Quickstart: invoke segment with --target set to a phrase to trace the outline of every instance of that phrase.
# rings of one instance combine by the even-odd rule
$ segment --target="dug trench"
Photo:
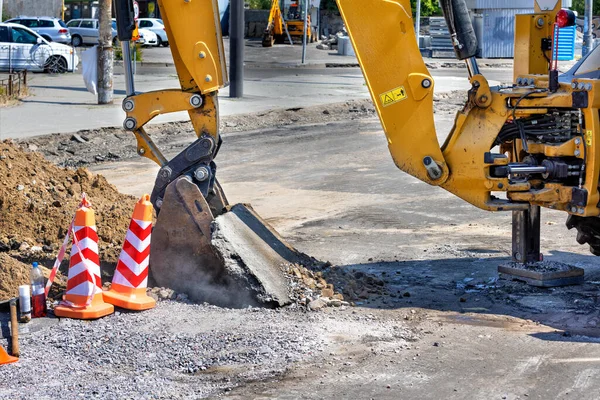
[[[231,202],[251,203],[255,211],[300,251],[323,261],[308,268],[290,265],[290,275],[322,292],[324,282],[332,285],[349,304],[322,308],[316,313],[297,302],[278,310],[220,308],[171,300],[160,302],[156,309],[140,314],[121,313],[89,324],[66,320],[35,338],[25,339],[25,356],[50,350],[55,370],[76,393],[92,390],[102,395],[117,378],[128,396],[145,389],[156,397],[305,398],[547,398],[551,393],[586,399],[600,388],[597,369],[600,271],[597,260],[575,242],[573,233],[564,228],[565,214],[544,210],[542,245],[548,258],[585,268],[586,279],[583,285],[551,289],[533,288],[522,283],[497,280],[497,266],[510,258],[510,215],[481,212],[441,190],[427,186],[397,170],[390,159],[379,123],[367,107],[363,118],[273,124],[255,130],[226,133],[219,158],[219,178]],[[91,170],[102,173],[123,192],[137,196],[151,188],[156,168],[146,161],[122,156],[117,162],[92,161]],[[441,141],[452,125],[452,98],[444,98],[435,118]],[[99,155],[111,150],[113,132],[86,132]],[[1,379],[23,388],[33,382],[17,370],[11,370]],[[169,139],[175,144],[166,155],[177,153],[191,132],[184,129]],[[90,373],[93,378],[81,385],[64,364]],[[77,353],[76,334],[86,331],[83,355]],[[38,393],[62,393],[57,387],[43,383]],[[60,154],[53,161],[65,165],[74,154]],[[46,373],[26,359],[21,364],[47,377]],[[26,143],[46,152],[42,138]],[[59,139],[72,146],[80,140],[69,136]],[[323,107],[308,111],[323,115]],[[132,139],[125,147],[134,147]]]

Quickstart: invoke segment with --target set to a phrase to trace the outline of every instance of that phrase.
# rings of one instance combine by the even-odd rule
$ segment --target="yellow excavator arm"
[[[465,0],[440,0],[457,57],[466,62],[471,88],[468,92],[468,100],[456,116],[453,128],[442,145],[438,140],[433,117],[433,96],[435,83],[422,58],[417,43],[409,0],[337,0],[374,104],[387,138],[390,153],[398,168],[429,184],[441,187],[483,210],[513,212],[513,260],[523,263],[539,260],[540,206],[570,213],[567,226],[578,230],[578,242],[589,244],[593,254],[600,255],[599,181],[600,173],[600,75],[598,64],[599,49],[595,50],[566,74],[558,76],[554,48],[557,29],[575,22],[573,13],[561,9],[561,0],[536,0],[535,14],[517,17],[515,45],[515,81],[510,85],[491,87],[476,64],[477,42]],[[127,95],[122,104],[127,116],[123,125],[137,136],[139,154],[151,159],[161,165],[150,200],[159,214],[153,237],[151,263],[156,271],[168,272],[161,284],[175,288],[174,282],[189,287],[187,262],[201,270],[212,280],[221,281],[223,258],[211,243],[214,217],[231,212],[216,178],[215,159],[220,143],[217,91],[228,83],[216,0],[158,1],[180,83],[180,88],[137,94],[134,89],[129,53],[129,43],[134,26],[132,0],[116,0],[118,36],[122,43],[126,71]],[[144,130],[144,125],[158,114],[188,110],[198,139],[170,161],[161,154]],[[261,237],[245,248],[264,249],[262,238],[279,238],[252,212],[239,212],[231,221],[251,220],[242,231]],[[270,32],[278,32],[279,2],[274,0],[269,21]],[[263,265],[273,264],[270,274],[280,270],[273,257],[265,257]]]

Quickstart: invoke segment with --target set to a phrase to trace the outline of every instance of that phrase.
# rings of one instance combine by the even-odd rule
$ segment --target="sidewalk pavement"
[[[37,74],[32,76],[29,85],[32,95],[26,98],[17,106],[0,108],[0,139],[13,138],[22,138],[46,134],[72,132],[83,129],[92,129],[122,125],[125,115],[120,106],[125,95],[124,75],[114,76],[114,103],[110,105],[97,105],[96,97],[87,91],[84,85],[82,76],[78,74],[68,74],[60,76],[50,76]],[[305,75],[301,77],[293,73],[274,77],[269,79],[249,78],[244,81],[244,97],[240,99],[230,99],[228,87],[220,91],[219,99],[220,115],[226,115],[250,113],[264,111],[276,108],[301,107],[330,103],[334,103],[357,98],[368,98],[369,94],[360,71],[356,69],[357,73],[335,76]],[[136,75],[136,91],[141,92],[170,88],[179,88],[179,83],[176,74],[162,75]],[[186,111],[157,116],[151,123],[159,123],[190,120]]]
[[[250,41],[246,48],[246,62],[244,88],[244,99],[230,99],[227,87],[219,92],[220,114],[227,115],[260,112],[280,108],[303,107],[341,102],[353,99],[370,98],[369,92],[359,68],[324,68],[334,60],[344,59],[344,65],[356,62],[354,57],[337,56],[331,52],[309,47],[308,60],[314,63],[298,67],[301,46],[276,46],[272,48],[252,48],[257,44]],[[125,115],[120,105],[125,95],[125,85],[121,67],[115,67],[114,86],[114,103],[110,105],[97,105],[96,97],[86,91],[81,73],[59,75],[31,74],[29,81],[31,95],[20,102],[17,106],[0,108],[0,139],[29,137],[54,133],[64,133],[106,127],[121,126]],[[141,92],[180,87],[175,69],[159,62],[148,62],[138,68],[139,73],[136,77],[136,91]],[[465,69],[439,68],[443,63],[455,64],[456,60],[428,59],[428,63],[432,64],[431,74],[435,77],[435,91],[464,90],[470,88]],[[512,60],[494,60],[491,64],[500,65],[504,68],[494,70],[494,76],[489,78],[492,85],[510,81],[512,73],[506,67]],[[163,60],[171,57],[169,48],[150,48],[145,50],[146,59]],[[159,123],[188,120],[187,111],[158,116],[149,123]]]

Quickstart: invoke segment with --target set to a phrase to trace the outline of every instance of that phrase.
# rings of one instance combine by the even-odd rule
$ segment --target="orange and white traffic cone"
[[[18,358],[10,355],[6,352],[2,346],[0,346],[0,365],[5,364],[12,363],[18,361]]]
[[[148,275],[153,208],[149,195],[145,193],[135,205],[132,218],[126,235],[113,278],[111,289],[104,292],[104,301],[120,307],[132,310],[145,310],[155,307],[156,301],[146,294]]]
[[[80,207],[76,212],[73,224],[73,244],[71,250],[70,264],[68,274],[67,289],[62,301],[54,310],[55,316],[81,319],[95,319],[114,313],[114,306],[103,301],[101,278],[98,251],[98,236],[96,231],[94,211],[89,206],[89,202],[84,198]]]

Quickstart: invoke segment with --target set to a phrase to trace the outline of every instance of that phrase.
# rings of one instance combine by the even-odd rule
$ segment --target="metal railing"
[[[0,95],[10,97],[18,97],[25,94],[27,86],[27,70],[24,70],[8,74],[8,78],[0,80]]]

